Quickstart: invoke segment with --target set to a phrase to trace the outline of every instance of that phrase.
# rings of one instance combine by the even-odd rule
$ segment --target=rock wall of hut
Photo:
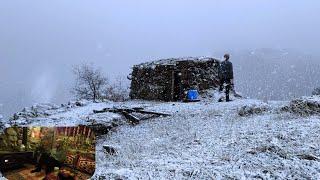
[[[167,101],[175,101],[182,100],[185,96],[185,92],[190,89],[195,89],[202,91],[207,89],[214,88],[218,86],[218,69],[219,61],[215,59],[211,58],[202,59],[196,58],[186,58],[182,59],[175,59],[155,61],[154,62],[142,64],[134,66],[131,75],[131,86],[130,97],[133,99],[156,100]]]

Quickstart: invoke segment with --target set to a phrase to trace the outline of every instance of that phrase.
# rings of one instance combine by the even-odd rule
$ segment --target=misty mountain
[[[310,95],[315,88],[320,86],[320,63],[317,57],[308,55],[291,49],[271,49],[265,48],[263,49],[236,51],[232,52],[232,61],[234,65],[235,77],[235,83],[236,89],[244,95],[253,98],[272,100],[287,100],[296,97]]]
[[[318,58],[290,49],[271,49],[265,48],[263,49],[230,51],[232,61],[234,66],[235,76],[235,87],[237,91],[241,92],[244,96],[258,99],[277,100],[287,100],[293,97],[298,97],[311,94],[316,87],[320,87],[320,62]],[[63,67],[58,63],[46,68],[40,68],[32,73],[24,71],[11,71],[15,78],[11,78],[12,81],[6,81],[0,91],[0,104],[4,105],[0,109],[0,113],[7,117],[27,106],[31,105],[38,102],[50,102],[58,104],[68,101],[73,98],[70,94],[70,88],[73,83],[71,71],[71,67]],[[128,69],[130,65],[122,65],[122,69]],[[20,66],[31,66],[26,62]],[[105,66],[101,66],[102,70],[106,72]],[[218,52],[214,54],[224,54]],[[100,63],[95,65],[100,67]],[[151,59],[145,59],[146,62]]]

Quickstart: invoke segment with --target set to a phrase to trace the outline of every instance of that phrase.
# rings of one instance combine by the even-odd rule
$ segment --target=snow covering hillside
[[[16,114],[14,118],[6,123],[28,125],[57,126],[100,123],[104,124],[121,121],[121,125],[107,134],[99,137],[97,147],[97,168],[93,179],[241,179],[320,179],[320,140],[319,136],[320,130],[320,100],[318,96],[305,98],[298,102],[314,103],[307,107],[313,108],[314,113],[302,114],[294,109],[300,107],[303,112],[304,106],[294,106],[295,101],[290,102],[280,101],[263,102],[258,100],[246,99],[241,99],[226,103],[218,103],[211,99],[205,99],[196,103],[167,102],[131,101],[123,103],[105,102],[101,103],[75,102],[60,106],[48,105],[38,105]],[[123,122],[123,117],[118,114],[110,113],[94,114],[92,110],[100,110],[107,107],[143,107],[147,110],[173,114],[169,117],[163,117],[146,120],[135,126]],[[115,148],[116,154],[111,156],[103,149],[105,145]]]

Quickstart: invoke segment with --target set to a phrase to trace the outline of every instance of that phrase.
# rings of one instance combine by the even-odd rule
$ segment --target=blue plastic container
[[[195,101],[198,100],[199,94],[197,90],[191,89],[192,90],[188,90],[187,95],[187,100],[191,101]]]

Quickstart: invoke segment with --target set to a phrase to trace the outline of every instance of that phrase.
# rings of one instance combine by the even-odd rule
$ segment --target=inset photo
[[[11,127],[4,130],[4,132],[0,136],[0,169],[3,176],[9,180],[65,180],[83,180],[90,179],[95,170],[95,145],[96,141],[94,132],[89,127],[83,126],[78,126],[76,127]]]

